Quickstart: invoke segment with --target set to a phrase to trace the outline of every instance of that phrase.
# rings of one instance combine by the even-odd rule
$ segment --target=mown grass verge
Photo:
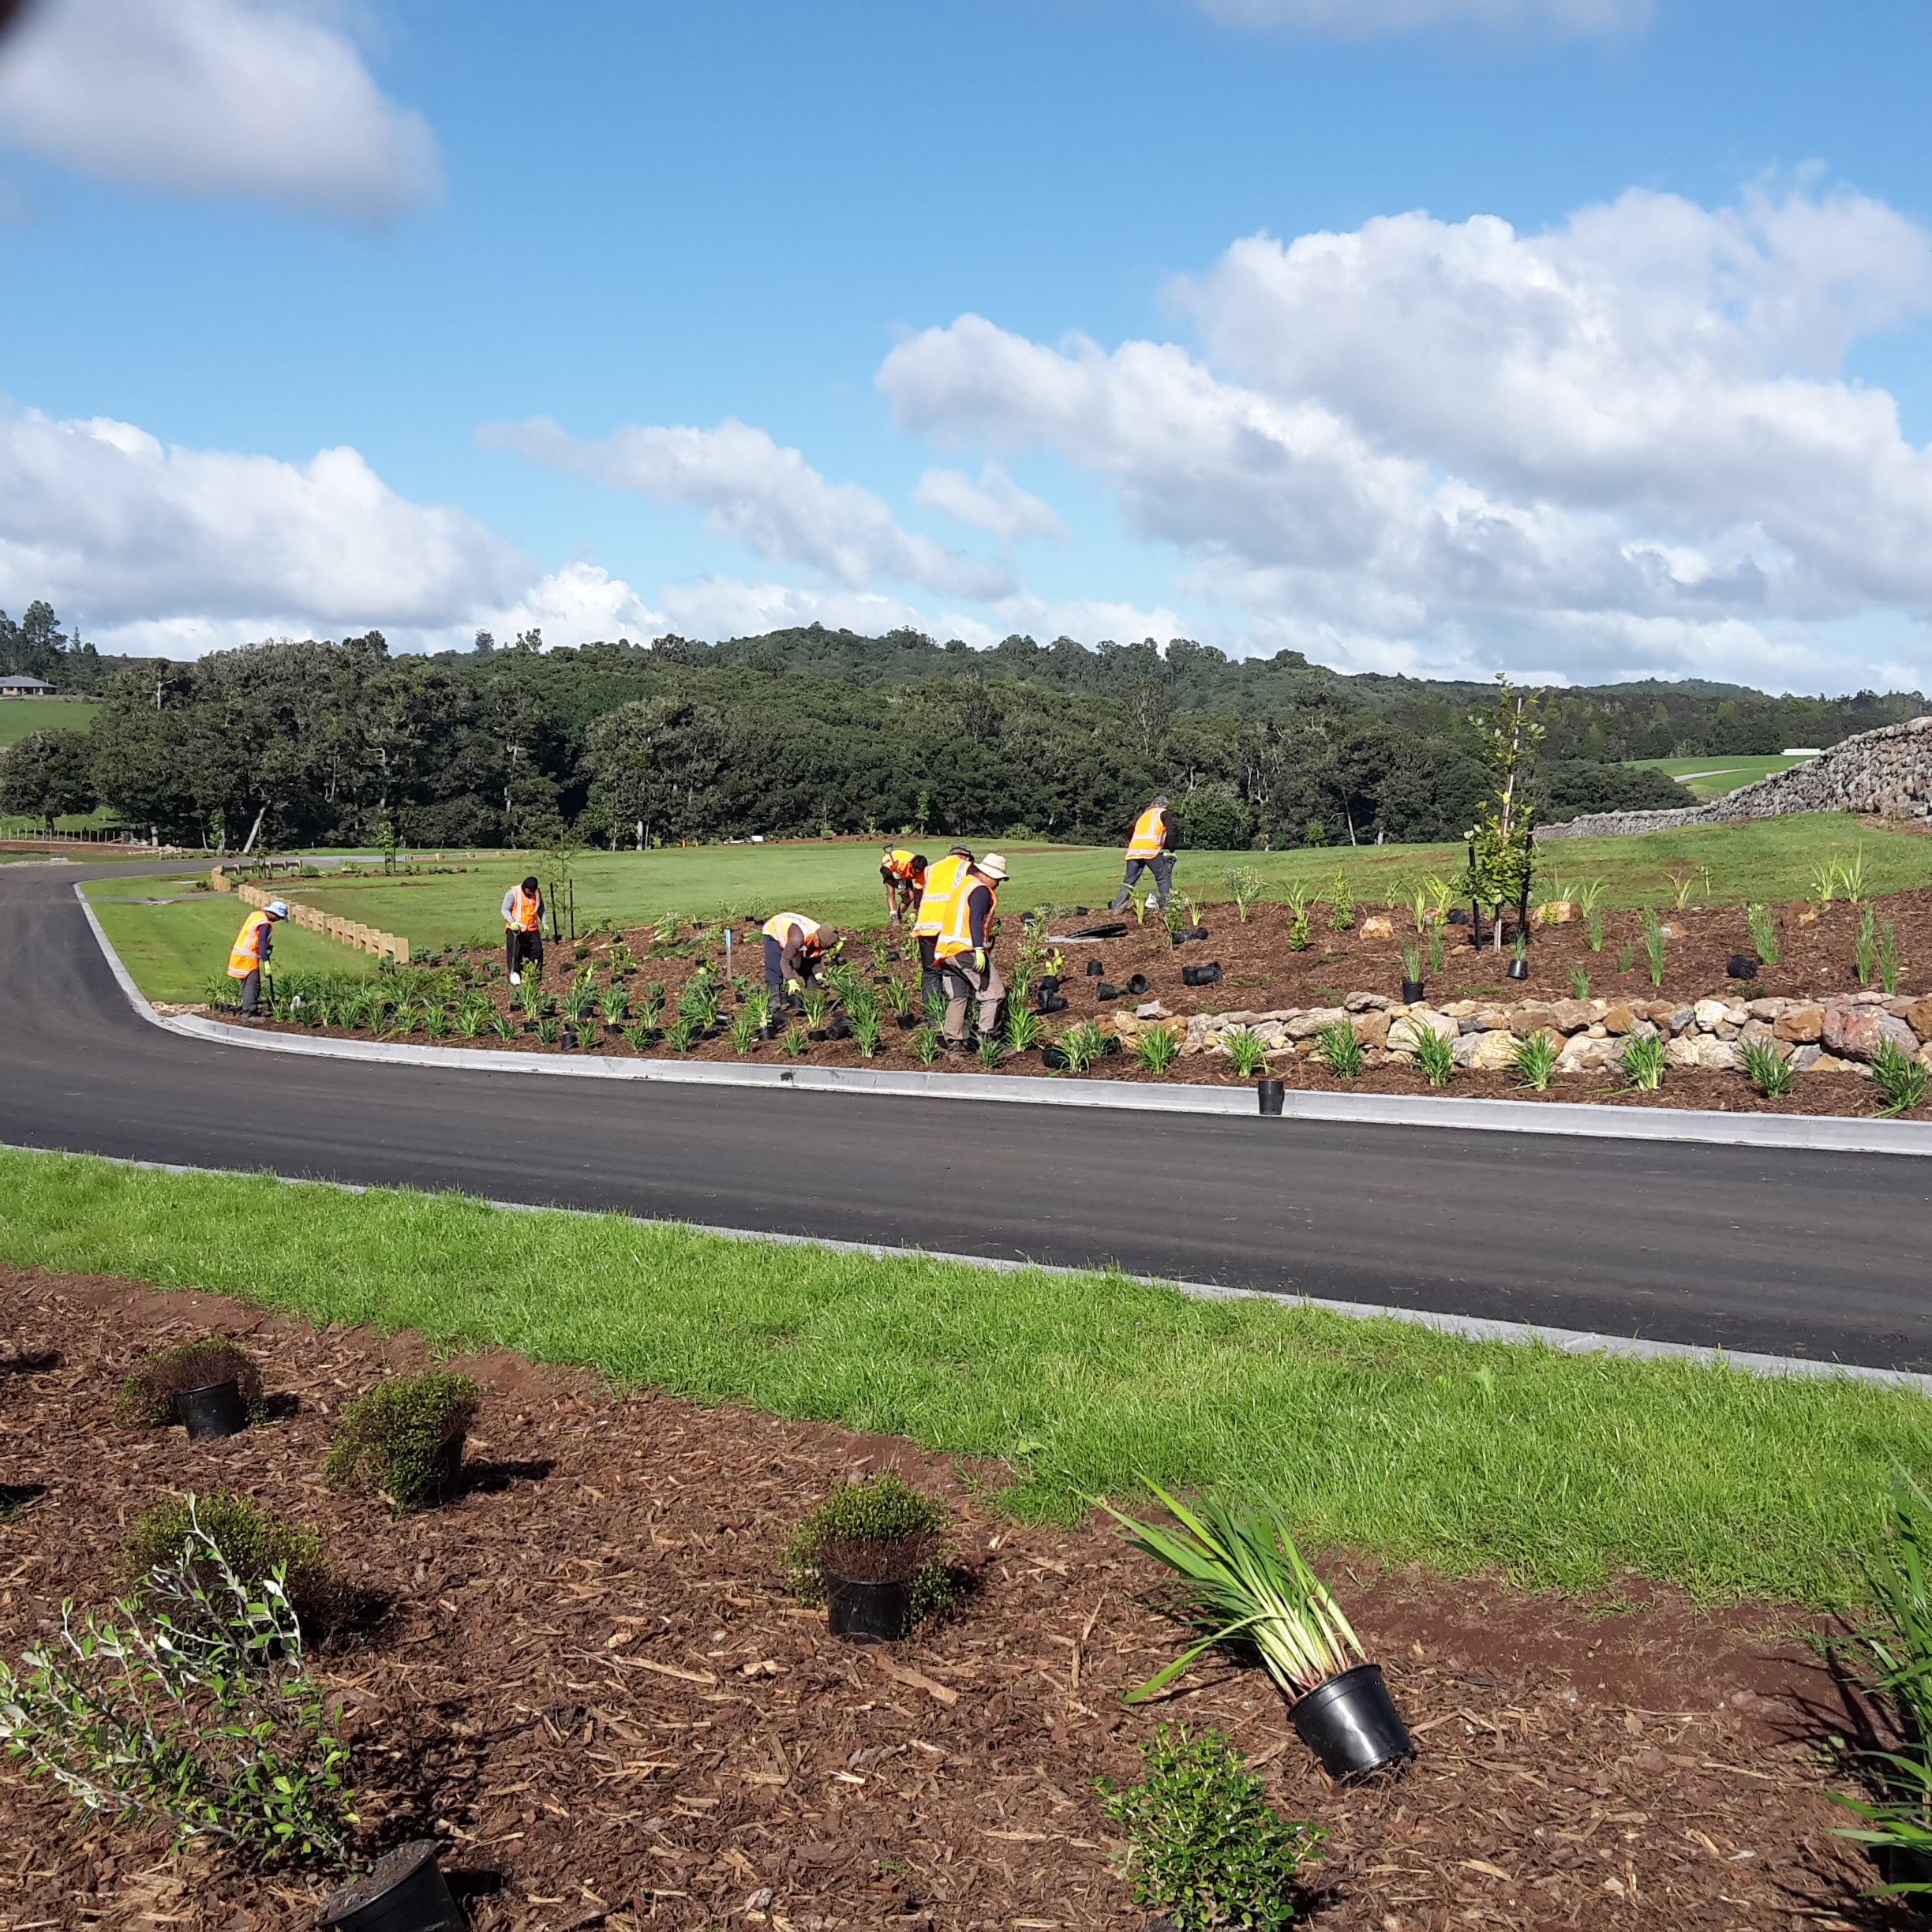
[[[229,1292],[320,1321],[417,1329],[445,1352],[498,1346],[691,1396],[910,1436],[934,1450],[1007,1458],[1017,1475],[1004,1500],[1023,1516],[1069,1518],[1085,1492],[1131,1493],[1142,1474],[1168,1484],[1257,1484],[1279,1497],[1310,1542],[1462,1573],[1494,1566],[1525,1585],[1592,1589],[1629,1570],[1716,1600],[1759,1595],[1822,1606],[1855,1597],[1861,1563],[1883,1541],[1887,1487],[1895,1466],[1932,1477],[1932,1402],[1892,1388],[1457,1340],[1397,1321],[1364,1321],[1260,1301],[1204,1301],[1110,1275],[1010,1274],[916,1259],[865,1260],[826,1249],[742,1242],[620,1217],[500,1211],[464,1196],[297,1186],[254,1176],[175,1177],[82,1157],[0,1152],[0,1254],[10,1262]]]

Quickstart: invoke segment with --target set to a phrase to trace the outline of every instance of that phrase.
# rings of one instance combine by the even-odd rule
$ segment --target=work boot
[[[968,1043],[965,1039],[945,1036],[942,1040],[942,1049],[949,1053],[964,1054],[968,1050]]]

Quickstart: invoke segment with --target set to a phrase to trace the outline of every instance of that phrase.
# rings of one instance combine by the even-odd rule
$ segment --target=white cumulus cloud
[[[1709,211],[1674,197],[1634,193],[1537,236],[1488,216],[1451,225],[1418,213],[1373,221],[1351,234],[1244,240],[1181,294],[1201,343],[1036,343],[971,314],[900,344],[878,373],[904,425],[1007,450],[1043,444],[1110,481],[1130,530],[1177,545],[1189,560],[1187,589],[1364,660],[1413,647],[1433,662],[1502,642],[1517,662],[1562,638],[1586,674],[1696,668],[1736,660],[1741,635],[1819,658],[1799,630],[1870,612],[1932,609],[1932,455],[1904,439],[1891,396],[1845,378],[1840,359],[1859,337],[1932,312],[1932,239],[1897,212],[1863,197],[1798,190]]]
[[[988,463],[976,481],[961,470],[929,469],[922,476],[915,492],[915,500],[925,507],[936,508],[958,521],[986,530],[1009,542],[1024,535],[1039,535],[1063,540],[1068,534],[1065,524],[1050,505],[1017,486],[999,465]]]
[[[138,188],[237,194],[357,219],[380,221],[440,192],[442,175],[436,141],[422,116],[385,96],[328,7],[299,0],[39,0],[0,54],[0,140],[87,174]]]
[[[1473,28],[1493,34],[1525,34],[1550,37],[1626,33],[1647,25],[1653,12],[1652,0],[1196,0],[1203,12],[1226,24],[1245,28],[1284,28],[1359,39],[1433,28]]]
[[[799,450],[781,447],[763,429],[729,419],[712,430],[683,426],[624,426],[601,442],[574,438],[548,418],[488,425],[479,434],[492,446],[515,449],[538,462],[638,492],[657,500],[703,506],[713,531],[738,538],[768,557],[807,564],[849,589],[867,586],[879,578],[910,582],[944,593],[981,599],[1004,595],[1012,586],[1011,573],[1002,564],[975,560],[902,529],[884,501],[860,485],[833,484],[806,462]]]

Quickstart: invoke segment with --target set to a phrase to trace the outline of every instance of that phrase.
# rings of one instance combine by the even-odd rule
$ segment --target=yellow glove
[[[787,980],[785,983],[785,990],[789,994],[796,994],[800,991],[800,983],[794,977]]]
[[[987,955],[986,950],[983,948],[975,949],[972,957],[975,971],[983,975],[987,969]]]

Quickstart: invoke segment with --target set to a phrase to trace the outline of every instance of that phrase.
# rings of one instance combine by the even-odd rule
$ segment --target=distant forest
[[[0,811],[74,811],[83,792],[128,823],[209,845],[360,843],[544,844],[570,835],[599,844],[867,833],[1114,842],[1155,792],[1172,797],[1188,844],[1222,849],[1459,837],[1473,820],[1485,786],[1467,717],[1493,695],[1490,686],[1328,672],[1293,651],[1241,661],[1187,640],[1088,647],[1014,636],[987,652],[903,631],[876,638],[815,626],[709,646],[680,638],[545,650],[534,632],[501,649],[485,633],[470,652],[391,656],[380,632],[332,642],[270,642],[185,663],[100,657],[37,603],[17,624],[0,615],[0,669],[21,669],[105,701],[91,736],[36,732],[0,766]],[[1681,788],[1628,758],[1765,752],[1838,739],[1927,710],[1919,693],[1787,698],[1709,682],[1649,682],[1543,692],[1539,816],[1684,803]]]

